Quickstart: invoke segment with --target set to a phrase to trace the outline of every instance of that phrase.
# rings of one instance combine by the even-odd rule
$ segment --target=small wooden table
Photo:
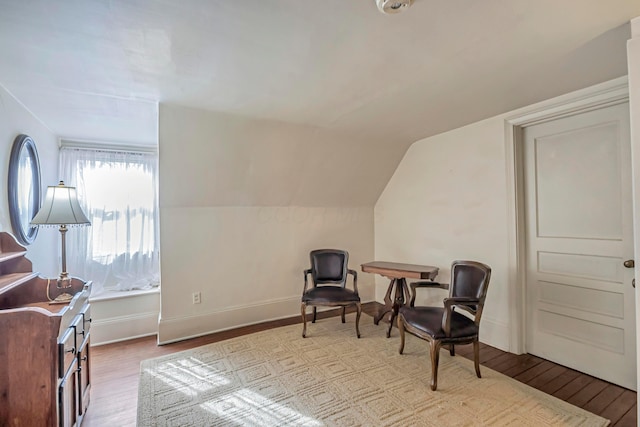
[[[384,299],[385,305],[374,317],[374,324],[378,324],[380,320],[387,313],[391,311],[389,327],[387,333],[387,338],[390,337],[392,327],[400,307],[406,303],[410,294],[405,278],[434,280],[440,270],[436,267],[430,266],[377,261],[373,261],[361,265],[362,272],[378,274],[391,279]],[[395,285],[395,291],[393,300],[390,298]]]

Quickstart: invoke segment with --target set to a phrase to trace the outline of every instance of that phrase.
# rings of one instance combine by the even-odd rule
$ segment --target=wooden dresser
[[[20,245],[10,233],[0,232],[0,426],[80,426],[88,406],[90,387],[90,330],[91,322],[89,298],[91,283],[75,278],[71,280],[72,301],[64,304],[49,304],[50,299],[54,299],[61,291],[57,289],[57,279],[44,279],[32,271],[32,263],[25,257],[26,248]]]

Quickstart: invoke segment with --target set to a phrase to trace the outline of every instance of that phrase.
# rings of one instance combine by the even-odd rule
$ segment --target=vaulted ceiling
[[[382,15],[372,0],[18,0],[0,0],[0,82],[59,137],[155,144],[157,137],[157,102],[168,103],[252,117],[313,126],[406,143],[561,94],[626,74],[626,41],[629,36],[628,20],[640,15],[640,0],[415,0],[411,8],[399,15]]]

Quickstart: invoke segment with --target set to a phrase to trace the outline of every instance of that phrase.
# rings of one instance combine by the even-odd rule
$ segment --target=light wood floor
[[[143,360],[271,328],[299,323],[299,316],[240,328],[163,346],[157,346],[155,336],[91,348],[92,376],[91,402],[82,427],[111,426],[135,426],[136,416],[139,364]],[[620,387],[531,355],[514,355],[483,344],[480,352],[481,364],[561,399],[611,420],[611,426],[636,426],[636,393]],[[457,355],[473,359],[471,346],[456,347]],[[364,312],[374,315],[379,303],[363,304]],[[320,318],[338,315],[338,310],[319,314]],[[360,321],[371,321],[365,317]]]

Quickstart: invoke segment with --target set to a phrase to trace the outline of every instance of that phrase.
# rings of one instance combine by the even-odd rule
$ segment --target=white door
[[[526,282],[527,331],[526,342],[527,352],[634,390],[636,386],[635,299],[632,284],[634,268],[625,268],[624,262],[633,258],[633,245],[629,113],[628,102],[524,128],[524,159],[526,206],[527,273]]]

